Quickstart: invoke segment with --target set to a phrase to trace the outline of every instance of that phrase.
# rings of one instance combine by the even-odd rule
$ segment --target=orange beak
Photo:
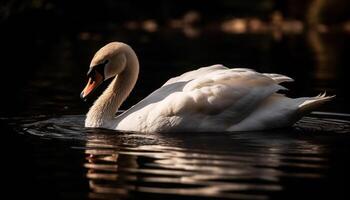
[[[100,73],[96,72],[95,78],[93,79],[90,77],[87,84],[83,90],[80,96],[81,96],[82,99],[84,99],[96,88],[103,82],[103,77]]]

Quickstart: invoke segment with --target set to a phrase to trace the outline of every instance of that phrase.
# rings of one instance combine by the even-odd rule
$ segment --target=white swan
[[[130,46],[119,42],[112,42],[103,47],[96,53],[91,62],[88,74],[89,80],[87,85],[81,93],[81,97],[86,98],[102,81],[115,77],[103,94],[94,102],[86,116],[85,127],[96,127],[126,131],[149,132],[190,131],[251,131],[285,127],[293,125],[300,117],[326,101],[330,100],[333,96],[320,95],[315,97],[289,98],[276,92],[286,89],[278,83],[294,80],[286,76],[277,74],[263,74],[250,69],[236,68],[230,69],[221,65],[214,65],[191,71],[170,79],[161,87],[120,115],[114,116],[118,109],[130,93],[136,83],[139,71],[139,63],[136,55]]]

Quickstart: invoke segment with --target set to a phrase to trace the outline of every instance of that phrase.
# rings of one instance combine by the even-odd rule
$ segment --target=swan
[[[85,127],[91,127],[111,129],[123,131],[148,132],[165,132],[188,131],[194,132],[213,131],[253,131],[280,128],[291,126],[303,116],[334,97],[323,94],[313,97],[289,98],[277,91],[286,90],[280,83],[293,81],[293,79],[279,74],[261,73],[245,68],[228,68],[219,64],[200,68],[170,79],[163,85],[138,103],[116,117],[116,112],[135,86],[139,71],[139,61],[134,51],[129,45],[119,42],[111,42],[99,49],[91,61],[88,73],[88,82],[81,94],[81,98],[85,99],[105,80],[113,78],[109,85],[93,104],[86,116]]]

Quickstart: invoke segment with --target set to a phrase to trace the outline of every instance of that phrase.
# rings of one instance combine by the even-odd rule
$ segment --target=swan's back
[[[277,74],[262,74],[250,69],[238,68],[230,69],[221,65],[213,65],[195,70],[170,79],[160,88],[151,94],[143,100],[118,117],[118,122],[114,125],[116,129],[147,132],[182,131],[237,131],[260,130],[290,126],[304,114],[308,112],[318,105],[332,97],[321,96],[317,97],[292,99],[276,93],[280,90],[286,89],[279,84],[286,81],[292,81],[292,78]]]

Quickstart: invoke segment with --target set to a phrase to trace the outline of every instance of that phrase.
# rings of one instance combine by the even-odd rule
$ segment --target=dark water
[[[186,30],[161,28],[155,32],[129,30],[119,24],[109,23],[82,24],[65,23],[54,17],[43,14],[18,16],[3,24],[1,41],[6,50],[2,58],[2,74],[13,78],[12,82],[1,78],[2,92],[1,125],[3,152],[1,163],[6,169],[2,171],[5,192],[14,198],[19,197],[38,199],[321,199],[349,199],[350,136],[348,84],[350,35],[344,32],[323,33],[307,30],[294,34],[283,34],[277,37],[270,33],[253,33],[231,34],[211,29],[191,29],[195,34],[186,35]],[[198,67],[219,63],[232,67],[249,67],[259,71],[285,74],[295,79],[296,83],[288,83],[288,96],[314,96],[324,91],[337,95],[336,99],[322,107],[320,111],[304,118],[292,128],[267,132],[150,134],[126,133],[96,129],[87,129],[83,127],[84,114],[93,101],[83,102],[78,98],[86,80],[85,76],[91,57],[105,43],[117,40],[130,44],[139,56],[141,66],[140,77],[135,89],[121,109],[127,108],[140,100],[171,77]],[[30,26],[22,22],[27,16]],[[40,21],[44,16],[50,23]],[[105,83],[95,96],[102,91]]]
[[[14,127],[16,144],[26,148],[13,158],[17,161],[9,163],[17,165],[10,178],[18,178],[20,183],[17,187],[25,190],[27,195],[37,198],[62,199],[216,199],[297,199],[325,197],[329,199],[349,199],[348,184],[350,161],[349,156],[350,116],[335,116],[330,113],[317,113],[304,118],[292,128],[266,132],[208,133],[145,134],[120,132],[98,129],[89,129],[83,128],[84,115],[67,115],[54,118],[42,116],[36,119],[17,118],[7,121]]]

